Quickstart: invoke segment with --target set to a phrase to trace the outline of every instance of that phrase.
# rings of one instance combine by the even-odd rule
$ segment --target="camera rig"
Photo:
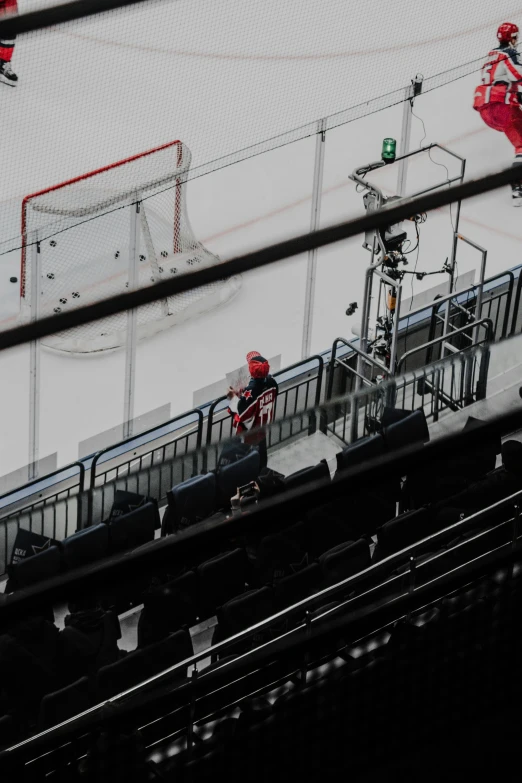
[[[408,269],[408,255],[419,249],[420,227],[426,220],[426,214],[412,214],[409,219],[415,225],[416,243],[410,250],[408,235],[402,224],[390,225],[383,229],[367,231],[362,246],[371,253],[371,261],[366,270],[361,318],[357,387],[367,376],[370,367],[371,382],[379,382],[393,376],[397,370],[397,349],[403,282],[406,275],[415,275],[419,280],[429,275],[445,274],[447,278],[447,291],[450,296],[454,292],[457,243],[460,238],[485,253],[482,249],[459,234],[460,202],[457,201],[451,255],[436,269],[418,272]],[[462,183],[465,169],[465,160],[439,144],[432,144],[395,158],[395,140],[384,139],[382,159],[356,169],[349,177],[363,194],[364,206],[367,212],[376,211],[401,201],[406,201],[454,183]],[[454,177],[448,176],[445,180],[406,197],[397,195],[385,196],[380,188],[366,179],[370,172],[395,163],[400,164],[399,180],[404,179],[403,170],[411,157],[424,153],[430,154],[435,147],[460,162],[460,172]],[[452,331],[449,322],[449,307],[446,307],[443,336]],[[372,307],[374,285],[378,285],[376,305]],[[484,281],[485,254],[481,268],[481,285]],[[353,315],[355,303],[346,312]]]

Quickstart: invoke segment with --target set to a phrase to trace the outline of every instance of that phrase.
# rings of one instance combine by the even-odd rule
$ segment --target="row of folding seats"
[[[19,561],[10,567],[10,580],[14,589],[20,589],[57,576],[61,573],[86,565],[113,554],[140,546],[153,540],[155,531],[159,526],[159,514],[156,502],[151,501],[124,515],[113,517],[107,522],[78,531],[58,544],[49,547],[44,551]]]
[[[230,551],[221,553],[191,569],[164,584],[151,587],[143,597],[144,605],[138,622],[138,646],[143,647],[184,626],[190,626],[216,615],[217,608],[231,599],[244,593],[248,586],[250,572],[248,560],[244,549],[238,548]]]
[[[231,499],[237,492],[239,487],[256,480],[260,471],[260,461],[259,454],[256,450],[252,451],[234,462],[224,465],[216,470],[202,475],[195,476],[172,488],[167,494],[168,505],[162,521],[162,536],[179,531],[210,517],[222,509],[229,509]]]
[[[101,668],[93,678],[85,676],[66,686],[43,696],[40,705],[36,726],[36,731],[42,731],[58,724],[121,692],[130,688],[192,656],[193,650],[190,634],[186,629],[172,634],[157,644],[129,653],[115,662]],[[4,747],[21,737],[21,727],[13,716],[0,717],[0,746]],[[183,678],[187,672],[183,672],[175,681]]]
[[[500,436],[496,435],[483,439],[480,444],[471,451],[454,452],[443,459],[434,460],[430,463],[429,470],[409,471],[403,492],[403,505],[405,509],[416,509],[428,504],[440,502],[466,489],[470,484],[479,480],[495,470],[497,455],[501,453],[502,446]],[[469,417],[461,431],[465,432],[479,427],[483,422],[473,417]]]
[[[322,553],[315,562],[307,555],[299,563],[282,565],[282,559],[293,559],[290,552],[275,554],[283,568],[267,584],[255,587],[256,582],[244,549],[239,548],[216,556],[163,585],[152,588],[144,598],[144,606],[138,623],[138,646],[145,646],[184,626],[192,626],[198,622],[217,615],[219,630],[215,638],[224,638],[245,629],[260,617],[264,618],[323,589],[365,569],[370,563],[370,550],[367,538],[356,541],[345,541]]]
[[[506,441],[501,447],[503,465],[481,476],[476,476],[474,481],[467,481],[466,488],[456,494],[406,512],[380,526],[377,531],[377,544],[372,560],[377,561],[397,552],[434,533],[456,523],[461,519],[483,510],[522,489],[522,443],[515,441]],[[485,527],[512,517],[512,508],[507,505],[484,515],[478,522],[478,527]],[[487,454],[487,446],[483,446],[481,460],[484,469],[494,463],[496,457],[494,445]],[[461,483],[465,479],[465,473],[461,473],[458,479]],[[437,484],[437,476],[433,475],[433,484]]]
[[[218,624],[213,638],[214,643],[230,637],[300,601],[332,585],[336,584],[365,569],[370,565],[370,546],[365,538],[357,541],[349,541],[339,545],[321,555],[318,560],[270,584],[250,590],[234,598],[217,608]],[[262,639],[254,637],[252,641],[255,644]],[[246,647],[252,646],[252,642],[246,641]]]
[[[218,518],[219,512],[230,508],[230,499],[237,493],[238,488],[254,481],[262,482],[259,478],[259,456],[257,451],[253,451],[245,456],[210,473],[195,476],[172,488],[167,494],[168,505],[162,521],[162,536],[177,532],[214,515]],[[316,465],[298,471],[286,477],[281,477],[272,490],[279,492],[294,490],[311,482],[323,479],[329,479],[330,475],[326,459]]]

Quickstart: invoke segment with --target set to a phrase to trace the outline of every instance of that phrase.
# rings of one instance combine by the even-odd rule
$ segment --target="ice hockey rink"
[[[522,23],[522,8],[503,0],[490,10],[490,18],[477,19],[472,2],[401,3],[401,17],[392,18],[381,0],[350,19],[344,2],[305,0],[300,4],[309,16],[307,25],[300,25],[295,3],[253,2],[231,19],[223,2],[221,15],[206,15],[206,0],[188,28],[184,2],[159,2],[146,14],[139,8],[88,20],[71,30],[64,27],[18,40],[13,65],[20,78],[15,90],[0,84],[3,145],[0,154],[0,228],[4,239],[17,233],[21,200],[27,194],[178,138],[191,149],[194,169],[309,122],[406,86],[418,72],[426,78],[485,55],[495,43],[496,26],[505,19]],[[229,304],[138,343],[135,416],[169,406],[172,417],[194,406],[194,393],[219,381],[244,362],[246,352],[255,349],[287,366],[301,358],[307,257],[302,256],[243,276],[241,290]],[[196,238],[221,260],[309,230],[316,137],[311,136],[192,178],[186,186],[188,211]],[[124,350],[100,356],[64,356],[41,350],[41,407],[40,458],[57,453],[58,467],[78,458],[79,444],[123,421]],[[512,155],[509,142],[484,126],[471,106],[476,73],[419,96],[414,104],[411,147],[436,141],[467,159],[467,178],[509,165]],[[397,105],[332,129],[326,134],[321,226],[363,213],[362,199],[347,176],[353,169],[378,158],[384,136],[400,137],[403,108]],[[364,269],[370,259],[358,238],[319,251],[311,352],[325,351],[337,336],[349,337],[361,314],[344,315],[349,302],[361,302]],[[29,396],[29,350],[26,346],[0,354],[0,476],[28,463]],[[519,264],[522,213],[512,208],[507,189],[463,204],[460,231],[488,250],[487,276]],[[450,253],[452,233],[450,210],[440,210],[422,226],[418,270],[439,269]],[[19,251],[0,257],[0,319],[3,328],[16,323],[19,307],[19,286],[8,281],[21,272]],[[408,193],[445,179],[448,159],[437,150],[431,160],[422,155],[408,166]],[[397,167],[387,167],[377,178],[387,193],[395,193]],[[459,276],[475,269],[478,256],[464,252],[459,257]],[[413,282],[413,294],[444,281],[443,276]],[[297,42],[291,54],[283,46],[293,24]],[[341,13],[339,25],[323,20],[326,13]],[[36,8],[36,0],[20,1],[20,11]],[[159,83],[170,100],[157,99]],[[361,30],[358,46],[350,46],[356,30]]]

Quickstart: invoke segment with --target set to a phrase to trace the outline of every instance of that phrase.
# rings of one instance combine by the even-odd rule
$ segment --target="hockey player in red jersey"
[[[474,107],[488,126],[504,133],[515,148],[515,159],[513,165],[522,165],[522,67],[516,47],[519,33],[518,25],[511,23],[504,23],[498,28],[497,35],[500,45],[488,53],[488,58],[482,68],[482,84],[475,90]],[[513,185],[513,203],[517,206],[522,205],[522,182]]]
[[[4,83],[11,86],[16,86],[18,79],[17,75],[12,70],[11,65],[11,61],[14,49],[15,42],[14,38],[8,39],[2,38],[0,34],[0,82]],[[13,14],[18,12],[17,4],[17,0],[0,0],[0,17],[5,14]]]
[[[261,461],[261,467],[266,467],[267,459],[266,433],[260,428],[270,424],[273,420],[278,389],[277,381],[269,374],[270,367],[267,360],[255,351],[251,351],[246,357],[250,374],[250,381],[246,388],[238,391],[230,388],[228,392],[229,406],[229,411],[233,417],[233,425],[237,433],[245,443],[255,446],[259,450]],[[250,434],[249,430],[257,430]]]

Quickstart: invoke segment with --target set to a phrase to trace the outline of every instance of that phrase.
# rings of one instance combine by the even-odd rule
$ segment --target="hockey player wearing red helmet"
[[[256,351],[251,351],[246,355],[250,376],[250,381],[246,388],[237,391],[230,387],[227,396],[229,400],[229,412],[233,417],[233,426],[236,433],[242,438],[243,442],[255,447],[259,451],[261,469],[267,466],[267,454],[266,431],[263,429],[273,421],[278,390],[278,384],[270,374],[270,369],[268,361]]]
[[[517,25],[512,23],[504,23],[498,28],[497,35],[499,46],[491,51],[482,68],[482,84],[475,90],[474,107],[488,126],[504,133],[515,148],[515,159],[513,165],[522,165],[522,67],[516,47],[518,41],[519,29]],[[512,193],[513,203],[517,206],[522,206],[522,182],[513,185]]]
[[[0,82],[4,83],[11,86],[16,86],[18,78],[12,70],[10,65],[14,49],[15,42],[14,38],[10,39],[3,39],[0,35]],[[17,13],[17,0],[0,0],[0,17],[4,14]]]

